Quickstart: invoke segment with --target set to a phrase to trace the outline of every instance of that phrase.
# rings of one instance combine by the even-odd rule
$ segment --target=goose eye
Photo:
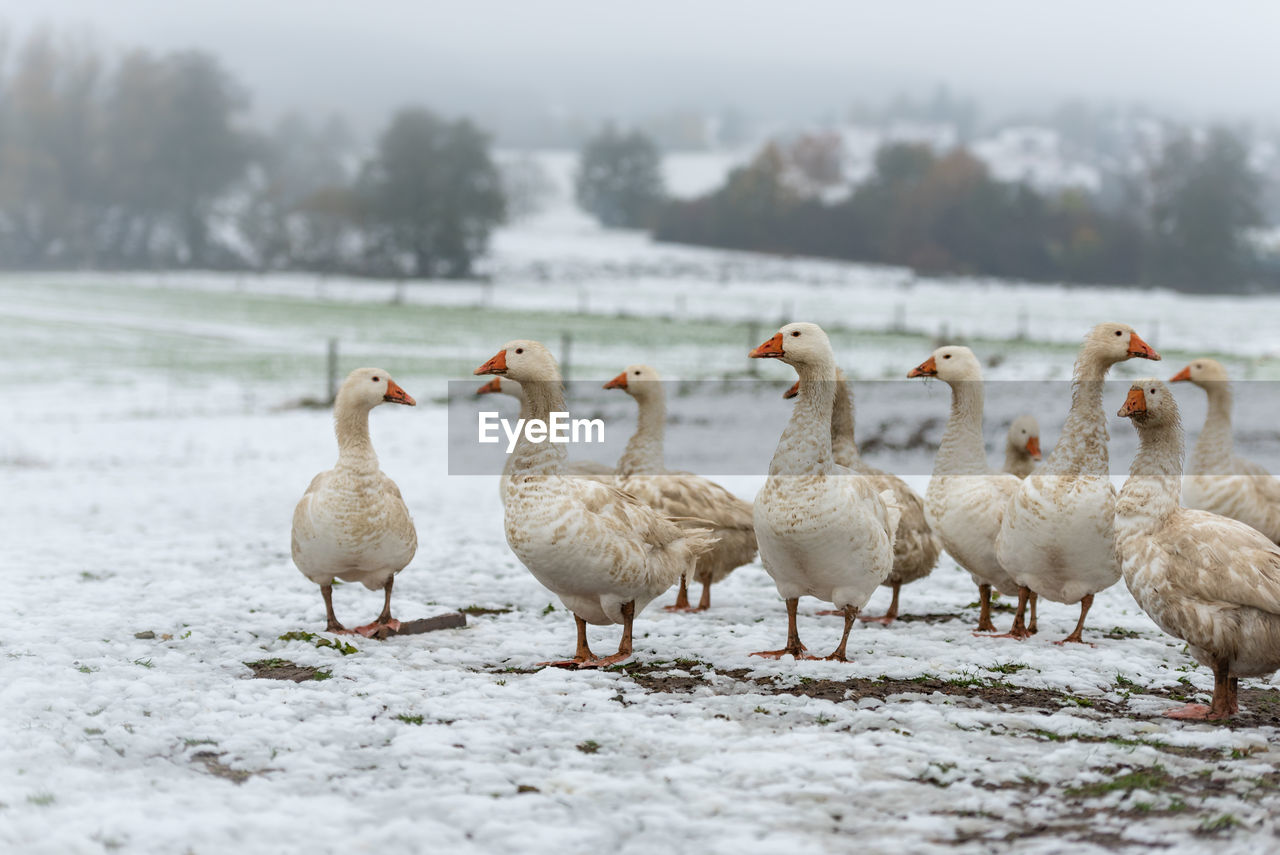
[[[1116,330],[1114,334],[1118,337],[1122,335],[1122,331],[1120,330]]]
[[[522,354],[523,352],[523,348],[518,348],[514,351],[518,354]]]
[[[371,378],[372,383],[373,382],[378,382],[380,378],[376,376],[375,376]]]
[[[638,376],[642,373],[638,370],[633,372],[634,376]]]
[[[950,359],[951,357],[951,355],[949,354],[945,354],[943,358],[946,359]]]
[[[790,334],[794,337],[798,337],[802,334],[801,333],[800,331],[794,331]]]

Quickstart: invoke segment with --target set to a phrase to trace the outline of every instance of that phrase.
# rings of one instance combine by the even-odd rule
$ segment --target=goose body
[[[339,447],[339,459],[334,468],[316,475],[296,507],[293,518],[291,548],[294,563],[306,577],[320,586],[325,600],[329,631],[345,632],[332,607],[332,586],[334,579],[360,583],[371,589],[385,589],[385,606],[376,622],[356,630],[369,635],[385,626],[394,631],[398,624],[390,615],[390,599],[394,576],[409,563],[417,550],[416,530],[397,485],[381,471],[369,436],[368,413],[384,401],[412,405],[416,403],[382,369],[368,368],[351,372],[335,399],[335,426]]]
[[[578,647],[574,658],[558,664],[596,667],[626,659],[630,655],[632,622],[646,605],[677,582],[716,541],[705,528],[682,525],[613,486],[566,474],[564,446],[547,442],[535,443],[522,433],[503,483],[504,526],[508,545],[536,579],[559,598],[578,623]],[[523,384],[526,417],[547,420],[551,412],[564,412],[563,392],[555,360],[540,342],[514,340],[475,373],[509,375]],[[623,623],[623,640],[614,656],[596,658],[586,645],[586,624],[605,625]]]
[[[606,389],[618,388],[624,390],[636,401],[639,411],[636,431],[629,441],[616,469],[618,487],[669,516],[696,519],[710,528],[718,542],[699,557],[689,574],[682,577],[676,603],[667,609],[679,611],[700,611],[709,608],[711,586],[725,578],[735,569],[754,560],[757,550],[751,504],[737,497],[715,482],[692,473],[670,471],[665,468],[664,439],[666,410],[664,389],[657,369],[644,365],[632,365],[605,385]],[[689,603],[687,588],[690,578],[702,584],[700,604],[692,608]]]
[[[801,378],[798,402],[771,461],[768,477],[753,506],[754,525],[762,561],[788,607],[789,628],[787,645],[781,650],[761,653],[770,656],[803,654],[796,626],[798,597],[809,595],[832,603],[845,614],[844,635],[832,658],[843,661],[850,628],[859,611],[892,570],[894,531],[902,514],[889,491],[878,492],[870,480],[836,464],[832,458],[831,423],[837,370],[828,338],[818,325],[799,323],[785,325],[773,338],[750,353],[755,358],[778,358],[794,366]]]
[[[1057,602],[1082,605],[1077,628],[1063,640],[1081,642],[1085,618],[1095,595],[1120,579],[1120,567],[1114,555],[1114,524],[1115,491],[1109,476],[1108,436],[1102,402],[1103,384],[1110,366],[1133,357],[1160,358],[1127,324],[1105,323],[1092,328],[1080,350],[1073,374],[1071,407],[1058,442],[1048,460],[1036,472],[1022,481],[1004,516],[997,544],[998,557],[1019,587],[1020,603],[1012,635],[1023,638],[1028,633],[1023,623],[1024,605],[1031,594]]]
[[[1203,358],[1194,361],[1172,378],[1172,382],[1187,381],[1205,390],[1208,398],[1208,411],[1203,428],[1193,448],[1182,487],[1182,500],[1185,507],[1204,510],[1240,521],[1258,530],[1274,542],[1280,543],[1280,482],[1261,466],[1234,453],[1231,417],[1233,395],[1226,369],[1215,360]]]
[[[982,434],[984,394],[980,363],[969,347],[948,346],[936,349],[930,358],[909,373],[908,377],[937,377],[952,387],[951,410],[924,500],[925,519],[944,547],[961,568],[968,572],[979,589],[979,631],[995,631],[990,616],[990,596],[992,588],[1010,596],[1019,589],[997,554],[996,543],[1007,504],[1020,483],[1016,476],[990,470]]]
[[[1177,406],[1165,385],[1155,379],[1134,383],[1119,415],[1132,419],[1142,444],[1116,505],[1116,550],[1126,584],[1139,605],[1164,631],[1186,641],[1193,658],[1215,671],[1215,688],[1212,706],[1192,705],[1166,714],[1179,718],[1226,718],[1238,711],[1237,691],[1238,677],[1268,676],[1280,667],[1280,548],[1258,530],[1241,522],[1205,511],[1180,507],[1179,492],[1182,470],[1183,438]]]
[[[900,519],[895,532],[893,566],[882,585],[892,588],[893,596],[885,616],[874,618],[862,616],[862,620],[890,623],[897,618],[900,587],[928,576],[937,564],[943,546],[926,521],[923,499],[900,478],[870,465],[861,457],[856,442],[853,395],[843,371],[837,371],[831,426],[833,460],[837,464],[866,479],[877,493],[889,490],[900,512]],[[786,397],[796,397],[799,385],[798,381],[787,393]]]

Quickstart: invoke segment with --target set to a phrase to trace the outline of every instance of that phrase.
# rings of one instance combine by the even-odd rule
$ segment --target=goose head
[[[981,365],[972,350],[964,346],[953,345],[937,348],[927,360],[909,372],[907,377],[935,377],[948,383],[982,380]]]
[[[1171,378],[1169,382],[1189,381],[1195,385],[1205,388],[1207,384],[1226,383],[1229,379],[1225,367],[1217,361],[1209,358],[1199,358],[1190,363]]]
[[[1161,359],[1160,355],[1137,334],[1131,326],[1121,323],[1108,322],[1097,325],[1086,336],[1082,352],[1103,364],[1111,365],[1133,358],[1143,358],[1157,361]]]
[[[785,325],[770,339],[748,353],[751,358],[777,358],[794,367],[833,361],[833,353],[829,338],[819,325],[811,323],[798,322]]]
[[[623,372],[604,384],[603,389],[622,389],[638,401],[646,399],[660,389],[657,385],[661,378],[657,370],[650,366],[641,364],[629,365]]]
[[[1037,460],[1041,459],[1041,451],[1039,441],[1039,428],[1037,420],[1029,414],[1024,414],[1015,419],[1008,430],[1008,446],[1028,455],[1032,458]]]
[[[1131,419],[1138,428],[1159,427],[1178,422],[1179,417],[1177,405],[1165,382],[1154,378],[1149,378],[1133,382],[1123,405],[1118,412],[1118,416]]]
[[[496,354],[472,373],[476,375],[490,374],[512,379],[521,384],[559,380],[558,366],[554,358],[544,345],[539,342],[531,340],[515,340],[508,343]]]
[[[350,373],[338,391],[335,403],[336,408],[356,408],[369,410],[385,402],[414,406],[416,402],[393,380],[388,372],[379,368],[358,368]]]

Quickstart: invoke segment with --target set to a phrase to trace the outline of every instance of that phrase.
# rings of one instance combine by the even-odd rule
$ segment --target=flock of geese
[[[977,633],[1022,640],[1035,633],[1037,600],[1080,605],[1079,623],[1061,643],[1080,642],[1093,597],[1123,578],[1136,601],[1164,631],[1186,641],[1193,656],[1216,675],[1212,703],[1169,711],[1173,718],[1224,719],[1238,711],[1237,678],[1269,675],[1280,666],[1280,482],[1232,451],[1230,387],[1224,367],[1209,358],[1196,360],[1170,379],[1204,388],[1210,407],[1184,479],[1184,442],[1177,404],[1164,381],[1134,382],[1118,413],[1136,428],[1141,448],[1118,495],[1110,480],[1103,381],[1112,365],[1132,358],[1161,359],[1128,324],[1103,323],[1089,331],[1075,361],[1070,408],[1057,445],[1039,467],[1039,426],[1028,416],[1012,423],[1004,469],[989,468],[983,438],[984,389],[979,361],[967,346],[941,346],[907,376],[938,378],[951,388],[950,414],[923,499],[899,478],[863,462],[856,445],[851,391],[824,331],[814,323],[790,323],[748,355],[780,360],[796,369],[795,409],[775,449],[765,485],[750,503],[704,477],[666,469],[664,455],[665,398],[657,370],[633,364],[604,386],[626,392],[638,405],[637,428],[616,468],[568,460],[564,445],[519,438],[499,481],[508,545],[520,560],[575,616],[578,643],[573,658],[544,664],[591,669],[622,661],[631,656],[633,622],[648,604],[677,584],[680,590],[670,610],[698,612],[710,607],[712,586],[758,555],[787,606],[786,645],[754,656],[810,658],[797,628],[797,604],[803,595],[830,602],[845,621],[841,641],[827,658],[844,662],[850,629],[878,585],[893,588],[887,614],[862,620],[894,621],[901,587],[930,575],[944,548],[980,589]],[[355,631],[371,635],[399,628],[389,608],[394,577],[415,555],[417,534],[396,484],[381,471],[368,433],[368,412],[385,402],[413,405],[415,401],[380,368],[352,371],[334,401],[339,462],[314,478],[293,514],[292,555],[298,569],[321,588],[330,632],[347,632],[332,608],[332,585],[336,578],[386,592],[379,618]],[[473,373],[495,377],[478,391],[517,396],[523,418],[544,420],[566,409],[558,365],[546,347],[533,340],[509,342]],[[586,625],[623,625],[617,653],[598,657],[588,646]],[[992,589],[1019,599],[1011,630],[997,635],[990,608]],[[699,603],[690,605],[690,583],[701,584]]]

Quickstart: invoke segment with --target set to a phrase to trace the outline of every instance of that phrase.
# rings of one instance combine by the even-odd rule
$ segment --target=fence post
[[[565,382],[569,382],[571,371],[571,351],[572,337],[570,332],[563,332],[561,338],[561,357],[560,366],[562,378]]]
[[[327,401],[330,406],[335,403],[338,384],[338,338],[330,338],[327,343]]]

